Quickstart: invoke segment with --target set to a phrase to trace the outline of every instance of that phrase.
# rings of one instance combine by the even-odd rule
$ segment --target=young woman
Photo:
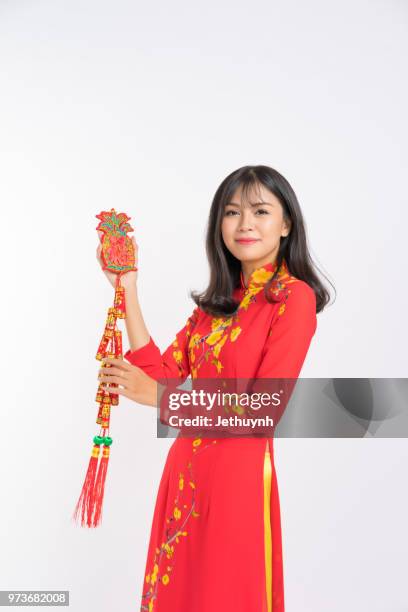
[[[215,193],[210,212],[206,244],[210,268],[209,286],[203,294],[190,293],[197,307],[166,350],[162,354],[145,326],[137,297],[137,272],[126,273],[121,281],[126,288],[127,317],[126,324],[130,347],[124,356],[127,361],[113,360],[100,370],[101,381],[120,384],[116,391],[139,403],[156,406],[158,381],[213,378],[298,378],[316,327],[316,316],[328,303],[330,295],[317,276],[308,251],[304,221],[295,193],[286,179],[274,169],[259,165],[242,167],[225,178]],[[140,610],[162,612],[284,612],[283,562],[278,484],[274,465],[273,436],[183,437],[179,434],[169,450],[160,483],[152,522]],[[106,273],[111,283],[115,281],[113,275]]]

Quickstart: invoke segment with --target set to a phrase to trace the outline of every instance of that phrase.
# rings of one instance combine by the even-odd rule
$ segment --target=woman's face
[[[256,190],[250,189],[248,193],[248,201],[241,202],[242,187],[240,187],[235,191],[225,209],[221,226],[222,237],[227,248],[237,259],[244,263],[251,263],[257,267],[274,260],[278,252],[281,237],[289,234],[290,225],[283,220],[283,208],[278,198],[264,186],[259,183]],[[252,242],[246,242],[242,240],[251,238]]]

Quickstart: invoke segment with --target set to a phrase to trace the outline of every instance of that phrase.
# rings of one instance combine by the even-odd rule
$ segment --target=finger
[[[124,376],[124,370],[113,366],[109,367],[102,367],[100,368],[98,377],[102,376],[100,375],[105,375],[110,376],[112,375],[121,376],[123,380]]]
[[[102,385],[108,383],[115,383],[124,386],[125,380],[123,377],[117,376],[106,376],[102,375],[99,379],[102,384]]]
[[[127,389],[119,387],[107,387],[106,385],[102,385],[102,388],[105,393],[109,393],[111,395],[119,395],[132,399],[132,392],[127,390]]]
[[[110,394],[111,395],[124,395],[128,397],[127,391],[118,387],[110,388],[103,385],[102,384],[102,388],[105,392]]]
[[[132,369],[131,365],[122,359],[104,357],[103,362],[112,364],[112,366],[115,366],[123,370],[129,371]]]

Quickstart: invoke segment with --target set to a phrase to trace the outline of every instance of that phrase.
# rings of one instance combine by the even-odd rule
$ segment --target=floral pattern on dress
[[[159,583],[166,586],[171,582],[171,574],[173,567],[173,558],[176,548],[182,537],[188,536],[188,524],[191,518],[195,518],[201,515],[196,509],[196,488],[193,469],[193,458],[199,454],[218,442],[214,439],[208,444],[202,444],[202,437],[197,437],[192,442],[192,458],[187,465],[187,474],[179,471],[179,482],[178,491],[174,501],[174,506],[171,515],[166,518],[166,526],[164,541],[156,548],[151,570],[145,575],[145,584],[150,585],[142,595],[141,611],[153,612],[158,594]],[[191,488],[191,500],[189,504],[183,503],[183,493],[187,488]]]
[[[257,294],[264,289],[264,286],[274,273],[276,269],[276,263],[268,263],[254,271],[250,276],[248,286],[235,314],[228,317],[212,317],[211,322],[211,331],[203,337],[198,333],[192,333],[188,345],[188,354],[191,367],[191,377],[194,379],[198,378],[199,369],[204,360],[214,365],[215,369],[214,376],[221,374],[224,367],[220,355],[223,347],[227,341],[236,342],[242,330],[239,324],[240,318],[240,309],[247,311],[250,305],[256,301]],[[289,283],[298,280],[290,276],[285,259],[269,291],[274,295],[278,297]],[[284,311],[284,303],[278,310],[279,317]],[[175,359],[183,359],[176,352]],[[243,283],[241,272],[241,282]]]

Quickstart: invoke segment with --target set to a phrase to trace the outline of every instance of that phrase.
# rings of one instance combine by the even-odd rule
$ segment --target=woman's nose
[[[249,212],[241,212],[240,219],[239,228],[246,231],[246,230],[254,228],[253,227],[253,225],[254,221],[252,216],[251,215],[251,211],[247,211]]]

